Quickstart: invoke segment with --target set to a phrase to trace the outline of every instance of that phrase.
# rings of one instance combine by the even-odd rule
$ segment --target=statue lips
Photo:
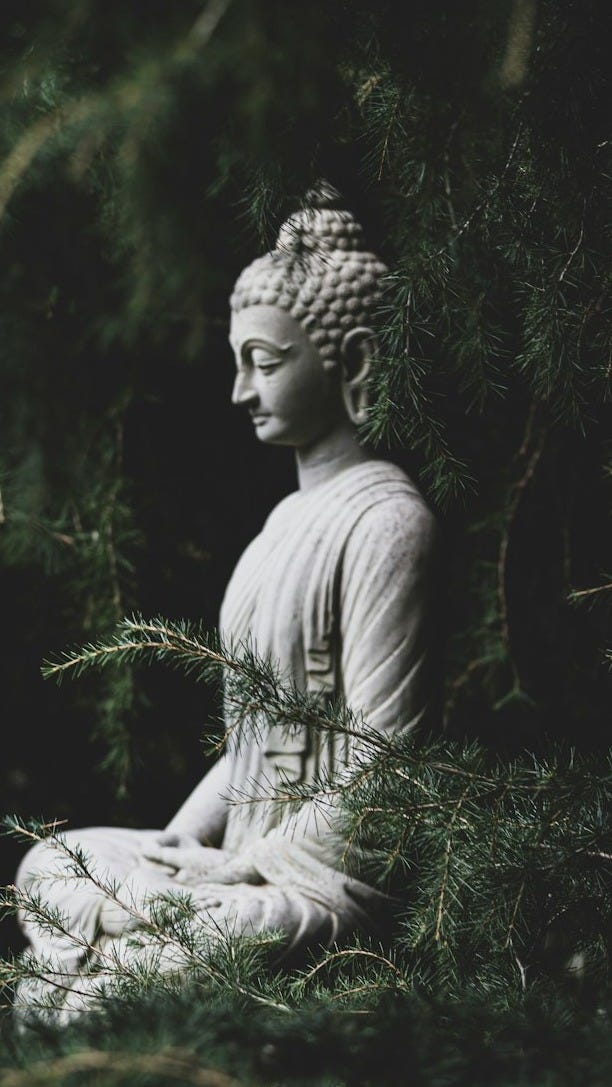
[[[254,426],[256,426],[264,422],[271,417],[269,413],[258,413],[251,413],[251,420]]]

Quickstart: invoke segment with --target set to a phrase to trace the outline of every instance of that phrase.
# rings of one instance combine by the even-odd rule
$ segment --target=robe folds
[[[275,666],[294,687],[324,701],[341,699],[372,728],[384,733],[413,729],[421,719],[427,706],[427,651],[429,642],[433,519],[417,489],[400,468],[379,460],[366,460],[305,491],[298,491],[281,500],[237,563],[221,608],[220,629],[224,642],[248,647]],[[207,805],[222,828],[221,848],[232,857],[246,856],[261,882],[217,886],[218,900],[210,906],[211,881],[206,884],[208,904],[199,915],[203,929],[250,933],[272,929],[283,932],[286,955],[339,941],[356,928],[370,929],[386,897],[369,885],[347,853],[341,817],[332,800],[283,806],[272,794],[287,781],[309,784],[350,771],[359,751],[359,740],[302,726],[261,723],[261,710],[254,728],[243,717],[236,727],[231,690],[226,700],[226,724],[230,734],[224,755],[198,788],[203,804],[202,841],[206,840]],[[93,1003],[89,996],[92,948],[126,957],[146,954],[146,949],[134,950],[127,936],[99,933],[100,896],[70,876],[51,847],[42,842],[25,857],[17,877],[18,886],[36,889],[65,914],[90,951],[86,953],[52,937],[27,914],[21,920],[34,952],[64,972],[65,1017]],[[81,845],[104,876],[128,882],[132,897],[180,889],[169,874],[141,861],[147,840],[158,831],[95,828],[67,833],[68,842]],[[23,984],[17,1000],[24,1007],[42,994],[44,979],[34,993]]]
[[[240,559],[226,591],[219,622],[224,638],[249,643],[260,656],[268,657],[295,686],[321,698],[342,699],[374,729],[383,732],[414,729],[426,709],[428,622],[433,519],[416,488],[400,469],[384,461],[367,461],[308,491],[291,494],[274,509],[264,527]],[[337,890],[344,875],[337,876],[345,849],[345,840],[334,832],[334,812],[321,803],[305,804],[298,814],[284,815],[282,805],[257,801],[229,805],[223,845],[232,850],[248,848],[263,877],[275,882],[282,862],[289,877],[293,854],[303,873],[306,855],[329,868],[328,882]],[[355,743],[333,734],[276,724],[264,729],[258,742],[242,742],[229,752],[229,796],[247,797],[257,783],[256,796],[286,779],[310,784],[350,767]],[[317,866],[318,884],[326,882]],[[248,737],[248,723],[239,730]],[[232,727],[230,706],[227,724]]]

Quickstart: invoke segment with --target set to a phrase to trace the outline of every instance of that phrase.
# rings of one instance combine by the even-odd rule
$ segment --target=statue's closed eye
[[[265,346],[259,345],[252,345],[248,350],[248,356],[251,363],[259,369],[266,371],[273,369],[282,362],[282,355]]]

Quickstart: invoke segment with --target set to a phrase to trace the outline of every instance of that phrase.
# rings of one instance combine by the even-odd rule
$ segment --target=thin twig
[[[108,562],[112,604],[116,619],[120,619],[123,611],[122,598],[114,533],[114,517],[121,485],[121,475],[123,467],[123,423],[121,418],[116,421],[115,434],[116,440],[114,454],[116,472],[120,482],[115,484],[111,487],[109,500],[102,512],[100,523]]]
[[[452,713],[455,707],[461,689],[468,684],[473,676],[478,670],[491,662],[493,658],[489,655],[484,655],[470,661],[462,673],[454,680],[450,686],[448,697],[445,702],[443,718],[443,728],[447,727]]]
[[[584,220],[582,221],[578,239],[567,260],[558,278],[558,283],[562,282],[571,264],[579,249],[584,237]]]
[[[532,478],[542,454],[547,435],[547,428],[543,426],[535,448],[520,479],[515,484],[512,496],[506,515],[499,551],[497,569],[498,597],[500,624],[502,639],[508,651],[517,685],[519,680],[514,662],[512,658],[511,649],[506,590],[506,571],[511,529],[522,497]],[[526,432],[530,432],[533,425],[532,413],[530,409],[527,423]],[[525,447],[525,440],[522,441],[521,450]]]
[[[515,902],[510,921],[505,944],[506,949],[512,945],[512,937],[516,922],[520,906],[526,887],[526,881],[524,878],[520,885],[518,893]]]
[[[464,800],[472,786],[468,784],[456,804],[455,809],[449,825],[444,857],[444,864],[436,916],[436,923],[434,937],[436,943],[440,942],[442,929],[442,925],[444,910],[444,904],[448,882],[450,867],[453,828]]]
[[[304,984],[309,981],[318,973],[332,963],[342,959],[363,957],[377,961],[384,965],[393,972],[404,982],[404,975],[394,962],[382,955],[365,949],[345,949],[333,953],[317,964],[300,979],[300,983]]]
[[[450,240],[450,244],[454,244],[469,229],[476,218],[491,205],[492,201],[502,184],[515,156],[523,130],[523,125],[519,124],[506,161],[498,178],[487,194],[475,207],[459,228],[455,232]],[[449,243],[444,243],[429,259],[427,263],[431,263],[446,252],[449,247]]]
[[[450,128],[448,136],[445,142],[444,153],[444,188],[451,225],[453,230],[457,231],[457,222],[454,207],[452,200],[452,192],[450,180],[450,146],[460,121],[456,117]]]
[[[575,590],[570,593],[570,599],[575,600],[579,598],[589,596],[603,592],[612,591],[612,582],[609,582],[602,585],[582,590]]]
[[[534,398],[531,402],[529,409],[525,428],[521,445],[517,454],[517,458],[522,459],[527,455],[530,446],[534,422],[540,406],[538,400]]]

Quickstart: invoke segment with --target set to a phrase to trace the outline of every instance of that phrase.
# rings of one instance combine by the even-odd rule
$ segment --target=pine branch
[[[33,884],[35,890],[23,890],[14,886],[6,887],[1,904],[5,910],[19,911],[53,936],[58,936],[89,959],[96,967],[85,972],[100,980],[102,988],[96,990],[95,999],[111,1000],[134,991],[138,994],[146,987],[166,985],[178,971],[186,984],[190,977],[204,977],[225,989],[230,989],[257,1003],[288,1012],[287,1006],[258,991],[257,987],[241,982],[239,964],[247,960],[251,944],[258,956],[279,942],[273,934],[263,933],[250,943],[248,938],[241,943],[244,954],[237,961],[233,949],[235,939],[230,932],[217,925],[215,942],[211,947],[210,933],[202,931],[202,921],[189,891],[150,894],[139,904],[117,881],[101,877],[93,868],[90,860],[81,848],[70,846],[55,824],[26,823],[14,817],[4,819],[7,832],[30,842],[45,842],[66,862],[65,873],[42,877]],[[47,904],[44,895],[44,883],[74,879],[95,889],[103,899],[116,905],[133,924],[127,942],[132,948],[143,947],[149,954],[157,949],[174,948],[175,968],[169,972],[152,958],[123,957],[120,946],[109,943],[106,949],[90,943],[70,926],[68,918]],[[13,988],[20,980],[34,977],[49,981],[54,987],[66,990],[65,982],[57,980],[66,972],[33,957],[3,963],[0,970],[0,982]],[[69,990],[90,999],[91,993],[80,992],[77,985]]]
[[[589,598],[600,594],[612,591],[612,581],[601,585],[581,590],[572,590],[568,597],[569,601],[573,603],[585,598]]]
[[[361,717],[342,704],[327,705],[307,692],[301,690],[270,661],[259,658],[246,643],[224,646],[217,636],[206,633],[200,624],[159,618],[147,621],[136,615],[120,621],[110,639],[61,653],[57,659],[44,662],[41,672],[45,678],[54,677],[59,683],[65,674],[79,676],[91,668],[130,664],[139,660],[145,663],[159,662],[180,668],[197,681],[215,682],[224,675],[226,700],[231,710],[226,738],[239,740],[244,727],[251,736],[275,723],[283,724],[290,735],[292,728],[306,725],[356,740],[368,751],[383,753],[393,751],[390,739],[368,727]]]

